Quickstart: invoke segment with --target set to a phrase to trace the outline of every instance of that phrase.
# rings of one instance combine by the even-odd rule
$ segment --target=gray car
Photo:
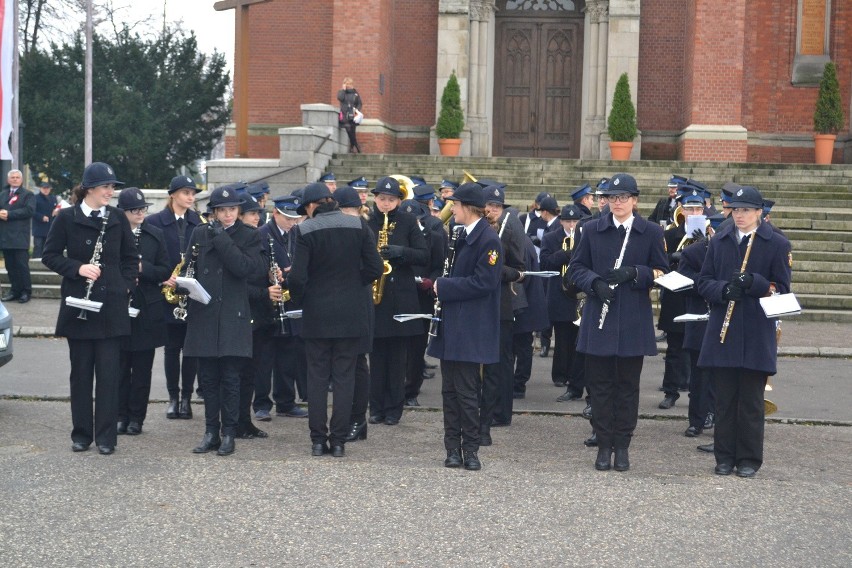
[[[4,305],[0,301],[0,368],[11,360],[13,356],[12,333],[12,316],[7,310]]]

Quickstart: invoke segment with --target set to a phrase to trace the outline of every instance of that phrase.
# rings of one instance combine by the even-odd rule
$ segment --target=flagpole
[[[12,69],[13,95],[11,112],[12,126],[10,140],[10,150],[12,155],[11,166],[12,169],[20,169],[19,142],[19,124],[20,120],[19,111],[19,59],[18,34],[19,6],[16,0],[13,7],[13,54]]]
[[[84,136],[85,140],[84,157],[84,167],[92,162],[92,85],[92,81],[93,21],[92,6],[93,0],[86,0],[86,25],[85,29],[86,39],[85,74],[85,129]]]

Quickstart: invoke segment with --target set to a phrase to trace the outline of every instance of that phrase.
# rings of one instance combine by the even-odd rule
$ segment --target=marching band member
[[[182,353],[187,329],[185,321],[176,317],[174,304],[164,303],[166,326],[166,340],[163,359],[169,400],[166,416],[170,419],[192,419],[191,401],[198,368],[198,361]],[[174,270],[181,262],[193,230],[203,221],[193,208],[196,194],[202,190],[197,187],[192,179],[186,176],[176,176],[171,180],[168,192],[169,197],[166,207],[161,211],[146,218],[147,223],[162,230],[164,235],[169,262]],[[175,288],[176,272],[163,282],[164,286]]]
[[[150,395],[152,369],[156,348],[165,345],[166,327],[163,305],[165,301],[159,285],[168,278],[173,268],[170,264],[162,231],[146,221],[146,212],[151,204],[146,202],[144,194],[137,188],[123,188],[118,199],[118,208],[122,210],[129,221],[137,247],[139,258],[139,271],[138,282],[131,296],[130,307],[140,310],[138,315],[131,319],[131,335],[123,338],[120,361],[121,377],[119,392],[118,434],[136,435],[141,434]]]
[[[311,217],[300,224],[293,263],[288,279],[291,295],[296,305],[303,307],[302,336],[305,340],[308,369],[308,398],[309,424],[313,457],[330,453],[335,457],[345,456],[345,443],[349,433],[357,360],[370,326],[365,286],[381,276],[383,267],[374,239],[364,220],[341,212],[327,187],[319,183],[306,185],[298,211]],[[329,385],[333,388],[333,406],[330,427],[327,423],[327,401]]]
[[[193,449],[193,453],[207,453],[216,449],[220,456],[231,455],[235,450],[235,437],[237,433],[240,397],[240,374],[246,363],[244,359],[252,357],[252,335],[247,280],[264,265],[260,251],[260,237],[256,230],[243,224],[238,218],[241,200],[234,190],[216,188],[210,193],[209,202],[211,222],[196,228],[191,236],[187,250],[187,267],[194,261],[194,276],[211,297],[207,305],[193,299],[189,302],[186,339],[184,347],[186,355],[199,357],[199,375],[204,397],[206,429],[201,443]],[[193,261],[193,251],[197,251],[197,260]]]
[[[413,266],[428,264],[429,254],[426,241],[414,216],[399,209],[402,195],[398,181],[390,176],[379,180],[372,192],[375,196],[372,215],[367,224],[376,236],[381,256],[392,271],[381,278],[383,290],[379,297],[374,297],[375,311],[374,345],[370,357],[371,387],[370,402],[370,422],[376,424],[397,425],[403,413],[405,370],[408,338],[422,332],[422,322],[415,320],[401,323],[392,319],[395,314],[416,313],[419,308]]]
[[[572,258],[570,270],[572,281],[587,294],[581,321],[577,350],[586,354],[586,378],[591,394],[592,420],[598,443],[598,454],[594,467],[601,471],[611,469],[613,449],[616,455],[614,467],[619,472],[630,468],[628,449],[638,418],[639,382],[644,356],[657,355],[653,326],[653,315],[648,291],[653,285],[655,277],[666,270],[668,263],[665,252],[662,228],[642,218],[634,212],[638,200],[639,190],[633,177],[619,172],[610,181],[608,189],[602,191],[611,212],[585,224],[579,246]]]
[[[67,337],[71,360],[70,389],[72,424],[72,451],[85,452],[94,440],[101,455],[111,455],[116,447],[121,336],[129,336],[131,328],[128,312],[128,294],[135,288],[138,271],[138,258],[133,236],[126,216],[119,210],[108,205],[116,185],[123,185],[116,177],[111,167],[101,162],[94,162],[84,169],[81,185],[74,190],[75,206],[60,210],[48,234],[42,256],[43,265],[63,276],[61,302],[55,335]],[[103,303],[99,312],[83,311],[64,302],[67,297],[82,298]],[[93,418],[92,393],[96,379]]]
[[[752,187],[742,187],[733,194],[731,204],[733,224],[720,229],[710,243],[698,282],[698,289],[710,305],[710,316],[698,364],[709,368],[715,389],[716,419],[714,436],[715,474],[728,475],[736,468],[739,477],[753,477],[763,463],[764,393],[767,377],[776,373],[777,347],[775,321],[765,317],[758,299],[773,293],[786,293],[790,291],[792,258],[790,242],[760,220],[764,202],[758,190]]]
[[[427,350],[428,354],[441,360],[443,410],[444,414],[444,443],[447,455],[444,465],[451,468],[463,466],[470,471],[482,469],[478,454],[480,438],[479,401],[480,365],[497,363],[500,357],[499,348],[500,283],[502,268],[502,247],[498,235],[483,221],[485,201],[481,187],[475,183],[467,183],[460,186],[448,199],[453,200],[453,213],[458,224],[464,227],[456,245],[453,265],[450,274],[435,281],[434,288],[437,298],[441,303],[441,319],[437,337],[433,338]]]

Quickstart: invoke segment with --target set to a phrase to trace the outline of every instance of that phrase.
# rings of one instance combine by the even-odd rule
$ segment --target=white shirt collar
[[[83,200],[80,205],[82,211],[86,217],[89,217],[94,209],[93,209],[86,204]],[[100,217],[103,217],[105,210],[105,206],[98,209]]]
[[[754,234],[756,231],[756,229],[748,233],[744,233],[738,229],[737,230],[737,242],[740,243],[742,242],[743,238],[747,237],[746,236]]]
[[[622,223],[620,223],[613,215],[613,221],[616,228],[617,229],[624,226],[627,231],[631,231],[633,221],[634,219],[634,215],[631,216]]]
[[[468,236],[469,235],[470,235],[476,226],[480,219],[476,220],[470,224],[465,226],[465,230]]]

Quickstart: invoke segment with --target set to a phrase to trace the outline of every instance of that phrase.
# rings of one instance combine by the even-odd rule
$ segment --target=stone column
[[[638,83],[640,18],[641,0],[609,0],[608,25],[606,47],[605,92],[603,102],[605,111],[604,121],[609,114],[616,84],[622,73],[627,73],[634,107],[637,103]],[[600,143],[600,157],[609,159],[608,138],[605,122]],[[641,154],[641,132],[635,140],[630,160],[638,160]],[[641,110],[636,106],[637,115]]]
[[[471,68],[469,51],[471,42],[470,13],[470,0],[439,0],[438,29],[438,50],[436,76],[436,101],[435,120],[437,121],[442,93],[451,74],[455,71],[460,87],[462,109],[469,109],[469,89]],[[461,155],[470,155],[469,115],[465,117],[468,122],[462,135],[463,142],[461,149]],[[430,155],[440,154],[433,126],[430,133]]]
[[[462,152],[466,155],[481,156],[491,156],[490,121],[486,111],[488,92],[488,49],[494,41],[489,32],[494,11],[494,0],[470,0],[470,24],[471,28],[470,43],[470,73],[469,77],[470,93],[466,115],[467,127],[470,131],[470,153]]]
[[[586,159],[599,159],[607,157],[601,155],[600,145],[601,135],[607,129],[605,120],[608,28],[608,18],[609,0],[586,0],[585,12],[584,70],[583,77],[585,95],[583,102],[583,123],[581,127],[581,142],[580,157]]]

